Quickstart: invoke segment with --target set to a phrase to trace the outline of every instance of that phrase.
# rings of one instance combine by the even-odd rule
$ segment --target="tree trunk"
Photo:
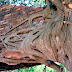
[[[61,0],[49,0],[56,6],[57,10],[58,11],[51,10],[49,5],[49,1],[47,0],[47,8],[44,10],[38,13],[32,15],[28,18],[7,32],[3,39],[2,40],[1,38],[2,42],[6,48],[6,49],[2,54],[1,52],[2,57],[0,57],[0,62],[7,63],[5,64],[12,65],[16,65],[22,63],[35,63],[46,64],[44,65],[49,66],[55,69],[59,72],[61,68],[61,72],[63,71],[63,68],[62,68],[53,62],[58,62],[64,64],[67,68],[68,69],[71,71],[72,71],[72,67],[71,69],[72,63],[72,43],[71,45],[72,41],[72,32],[71,34],[72,29],[71,24],[72,26],[72,9],[68,7],[68,4],[72,3],[71,2],[71,0],[65,0],[65,4],[63,6],[63,1]],[[44,25],[39,26],[35,27],[32,24],[32,20],[36,17],[43,16],[45,18],[50,18],[48,17],[50,14],[51,18],[52,19],[48,19],[50,20]],[[15,28],[20,26],[21,25],[26,21],[29,20],[30,25],[31,27],[26,29],[22,29],[18,31],[13,33],[10,36],[8,33],[12,32]],[[52,17],[51,15],[52,13]]]

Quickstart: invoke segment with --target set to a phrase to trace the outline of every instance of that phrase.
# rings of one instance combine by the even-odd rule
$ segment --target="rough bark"
[[[50,10],[49,6],[49,2],[47,0],[47,8],[45,10],[38,13],[32,15],[24,21],[16,26],[17,27],[14,27],[6,33],[5,37],[2,40],[3,43],[6,48],[6,50],[5,51],[1,53],[2,57],[0,57],[0,62],[7,63],[5,64],[12,65],[16,65],[22,63],[35,63],[46,64],[44,65],[49,66],[55,69],[59,72],[61,67],[54,63],[55,62],[59,62],[63,64],[69,69],[71,70],[69,71],[72,71],[72,67],[71,69],[72,63],[72,43],[71,45],[72,41],[72,32],[71,34],[72,28],[72,9],[67,7],[67,6],[62,4],[62,0],[49,0],[57,7],[57,11],[55,11],[57,12]],[[32,20],[36,17],[42,16],[44,17],[48,17],[49,14],[50,16],[52,12],[52,17],[47,23],[47,24],[36,27],[33,27],[32,24]],[[15,28],[20,26],[21,25],[26,21],[29,20],[29,22],[31,26],[30,28],[20,30],[14,33],[13,32],[10,36],[8,33],[15,29]],[[69,4],[70,2],[71,4],[71,0],[65,0],[65,2]],[[62,67],[61,71],[63,69]],[[51,60],[50,62],[48,61]]]

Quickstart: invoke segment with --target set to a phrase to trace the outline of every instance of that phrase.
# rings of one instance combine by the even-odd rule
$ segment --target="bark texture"
[[[44,65],[49,66],[55,69],[59,72],[61,68],[61,72],[62,72],[62,71],[61,67],[54,63],[54,62],[58,62],[64,64],[67,68],[68,69],[71,71],[72,71],[72,43],[71,45],[72,41],[72,31],[71,33],[72,29],[72,10],[68,5],[72,3],[72,1],[70,0],[65,0],[64,2],[61,0],[49,0],[56,6],[57,10],[57,11],[52,10],[54,9],[50,9],[49,1],[47,0],[47,7],[42,11],[35,14],[33,14],[30,16],[25,20],[19,24],[8,31],[6,33],[3,39],[2,38],[0,42],[4,45],[2,47],[1,45],[2,53],[1,51],[0,61],[1,63],[5,63],[9,65],[15,65],[23,63],[28,63],[33,65],[33,63],[36,64],[46,64]],[[33,26],[32,21],[34,18],[38,17],[41,16],[45,18],[48,18],[49,19],[47,23],[42,25],[37,26]],[[19,30],[15,32],[11,32],[13,31],[18,27],[24,24],[28,19],[30,26],[30,28],[24,29]],[[48,61],[50,60],[51,62]]]

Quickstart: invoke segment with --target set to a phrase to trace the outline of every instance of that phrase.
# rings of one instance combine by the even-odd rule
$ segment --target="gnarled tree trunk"
[[[58,62],[63,64],[71,71],[72,71],[72,67],[71,69],[72,63],[72,43],[71,45],[72,41],[72,32],[71,34],[72,28],[71,29],[72,21],[72,9],[71,4],[72,6],[72,1],[70,0],[64,0],[66,1],[58,0],[49,0],[56,6],[57,10],[58,11],[54,11],[50,9],[49,5],[49,1],[47,0],[47,8],[44,10],[38,13],[32,15],[28,18],[7,32],[6,33],[6,34],[3,39],[1,39],[3,44],[4,44],[6,50],[5,51],[1,53],[0,62],[5,63],[9,65],[16,65],[22,63],[35,63],[46,64],[44,65],[49,66],[55,69],[59,72],[61,68],[61,72],[62,72],[63,69],[59,66],[53,62]],[[36,17],[40,17],[38,16],[43,16],[45,18],[49,18],[49,16],[51,16],[48,22],[44,25],[36,26],[36,27],[32,25],[32,20]],[[31,27],[26,29],[19,30],[13,33],[12,32],[15,28],[20,26],[21,25],[26,21],[28,20],[29,22]],[[13,34],[10,34],[11,33]]]

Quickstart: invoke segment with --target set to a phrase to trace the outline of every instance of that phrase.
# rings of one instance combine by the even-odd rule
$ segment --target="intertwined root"
[[[13,56],[14,58],[12,59],[12,54],[11,56],[6,54],[3,54],[3,56],[7,57],[6,58],[2,58],[4,57],[0,58],[0,62],[3,62],[9,64],[13,65],[13,64],[15,65],[21,63],[42,63],[48,66],[49,66],[46,60],[58,61],[61,62],[61,58],[60,60],[61,57],[63,62],[63,57],[66,56],[69,61],[69,59],[67,55],[65,55],[65,54],[69,51],[65,50],[66,51],[64,55],[61,53],[65,52],[64,51],[64,45],[67,50],[68,48],[68,47],[66,48],[65,44],[67,39],[69,38],[67,38],[70,34],[70,38],[71,37],[70,33],[67,37],[67,31],[71,31],[72,30],[68,30],[69,25],[67,28],[67,25],[63,24],[64,16],[65,16],[63,8],[63,4],[57,0],[56,0],[53,2],[53,0],[49,0],[52,2],[56,5],[58,10],[58,15],[54,15],[53,18],[52,17],[44,27],[44,25],[36,27],[32,27],[27,29],[23,29],[14,33],[13,33],[10,35],[9,36],[7,35],[4,37],[3,42],[7,50],[10,50],[11,53],[13,53],[18,56],[18,55],[20,52],[22,56],[23,54],[22,58],[17,58],[16,60],[15,56]],[[18,25],[7,32],[8,33],[15,29],[17,27],[21,25],[26,21],[29,20],[30,23],[33,19],[34,18],[38,16],[40,16],[47,17],[45,16],[50,14],[48,13],[50,13],[52,12],[48,12],[46,9],[47,13],[45,10],[41,12],[40,13],[35,15],[35,16],[32,15],[24,21]],[[56,68],[54,69],[57,69],[58,71],[59,72],[59,67],[58,69],[57,66],[58,68],[57,64],[56,67],[55,66],[55,64],[51,66],[54,67]],[[43,14],[46,13],[46,14],[47,15]],[[67,18],[69,16],[68,14]],[[71,24],[70,21],[69,24]],[[2,59],[4,60],[2,61],[1,59]],[[69,21],[64,21],[67,22]],[[70,17],[72,17],[71,15]],[[8,56],[6,56],[4,55],[6,55]]]
[[[27,29],[23,29],[10,35],[11,36],[6,36],[3,40],[5,46],[9,49],[14,50],[19,50],[17,49],[20,45],[20,44],[24,43],[25,45],[25,46],[29,44],[29,46],[31,42],[32,44],[34,40],[39,36],[40,36],[41,32],[42,33],[44,26],[43,24],[42,26],[29,28]]]
[[[12,31],[16,28],[23,24],[27,21],[29,21],[29,23],[31,27],[32,28],[24,29],[23,29],[17,32],[13,33],[12,34],[7,36],[7,35],[4,37],[3,42],[5,46],[8,50],[17,51],[21,53],[26,56],[38,61],[38,60],[42,58],[43,55],[41,51],[36,48],[35,42],[39,37],[42,33],[44,29],[43,30],[44,26],[44,25],[37,27],[32,27],[33,25],[32,24],[32,20],[37,17],[40,17],[41,16],[45,18],[54,11],[50,10],[49,3],[49,1],[47,0],[47,5],[46,9],[42,11],[37,13],[30,16],[28,17],[30,18],[28,18],[16,26],[11,29],[7,32],[5,33],[7,34]],[[40,55],[40,57],[37,56]]]
[[[57,27],[59,30],[57,23],[55,26],[54,22],[55,22],[59,19],[59,17],[61,22],[62,17],[61,19],[60,17],[62,16],[60,16],[58,17],[54,15],[54,17],[49,21],[48,22],[46,25],[42,25],[37,27],[32,27],[27,29],[23,29],[14,33],[13,33],[10,35],[9,36],[7,35],[4,37],[3,42],[7,50],[10,50],[11,55],[8,54],[7,56],[7,54],[9,51],[8,51],[3,54],[2,55],[6,58],[0,58],[1,59],[3,59],[3,61],[0,60],[2,62],[6,63],[10,65],[14,65],[22,63],[41,63],[47,65],[49,64],[45,61],[49,59],[52,60],[56,61],[57,57],[57,52],[55,47],[54,49],[54,44],[51,43],[56,41],[52,41],[55,40],[55,36],[56,32],[54,32],[58,29],[54,29]],[[19,56],[17,59],[17,57],[20,52],[23,56],[20,58]],[[12,55],[14,53],[16,55],[16,59],[15,56]],[[52,44],[52,48],[51,46]],[[54,34],[51,34],[52,33]],[[13,51],[15,52],[12,52]]]
[[[6,36],[4,37],[3,42],[7,49],[11,50],[12,51],[17,51],[23,54],[24,56],[25,54],[24,58],[27,57],[28,57],[32,58],[35,63],[34,59],[35,60],[38,61],[38,62],[42,60],[42,61],[48,59],[49,59],[49,55],[53,57],[51,57],[52,60],[54,55],[50,54],[53,53],[53,51],[56,51],[55,50],[54,48],[53,50],[52,52],[52,50],[51,45],[50,47],[51,43],[51,37],[50,37],[53,30],[52,31],[52,27],[51,27],[54,22],[54,21],[58,20],[59,17],[55,18],[57,17],[55,16],[46,24],[48,25],[44,25],[36,27],[32,27],[27,29],[23,29],[14,33],[10,34],[12,35]],[[56,54],[56,52],[54,52],[54,54]],[[51,50],[49,50],[50,48],[51,48]],[[54,34],[55,36],[55,31]],[[45,56],[48,55],[47,57]],[[56,55],[55,57],[57,57]]]
[[[36,58],[38,58],[38,57],[35,57],[35,55],[38,56],[38,55],[41,55],[42,56],[42,53],[38,49],[36,49],[35,41],[41,35],[42,31],[43,31],[44,25],[37,27],[28,28],[28,29],[22,29],[22,30],[18,31],[10,35],[10,36],[7,36],[3,39],[3,42],[5,46],[7,48],[7,50],[10,50],[10,54],[12,51],[15,51],[18,54],[17,52],[19,52],[25,56],[23,56],[23,60],[20,61],[16,61],[14,60],[14,63],[13,63],[13,60],[7,59],[7,62],[6,62],[7,64],[18,64],[22,62],[28,62],[30,60],[30,63],[36,63],[35,59],[36,60]],[[9,57],[10,55],[8,57],[7,52],[5,54],[3,54],[3,56],[7,57],[7,58],[11,58],[13,56]],[[34,61],[34,62],[31,62]],[[36,54],[34,55],[34,54]],[[34,55],[34,56],[33,55]],[[28,57],[28,58],[27,57]],[[5,59],[6,60],[6,59]],[[12,63],[11,63],[12,62]]]

